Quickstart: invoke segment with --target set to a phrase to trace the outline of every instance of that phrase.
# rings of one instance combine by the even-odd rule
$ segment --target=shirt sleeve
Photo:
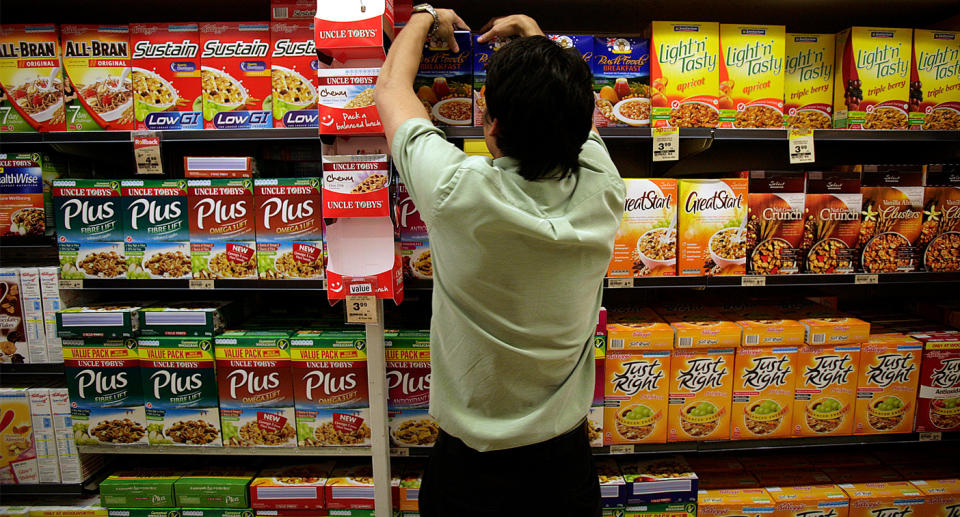
[[[424,221],[431,220],[442,192],[449,188],[462,164],[469,157],[463,151],[446,140],[444,133],[427,120],[422,118],[413,118],[404,122],[395,132],[392,149],[394,163],[399,173],[400,178],[406,186]]]
[[[579,157],[579,163],[582,168],[586,168],[597,172],[601,172],[609,174],[612,180],[619,180],[620,176],[618,170],[610,157],[609,152],[599,135],[595,131],[590,131],[588,138],[582,147]]]

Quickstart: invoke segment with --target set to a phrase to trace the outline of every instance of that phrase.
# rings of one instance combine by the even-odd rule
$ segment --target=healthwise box
[[[2,153],[0,157],[0,236],[5,238],[16,237],[39,237],[44,235],[46,227],[46,214],[43,195],[42,158],[38,153],[26,153],[10,154]]]

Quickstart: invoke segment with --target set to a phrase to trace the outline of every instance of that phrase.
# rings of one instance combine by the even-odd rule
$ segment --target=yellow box
[[[808,34],[786,33],[786,44],[784,106],[785,114],[785,128],[831,129],[833,120],[833,92],[835,61],[835,34]]]
[[[781,25],[762,25],[720,24],[719,92],[720,128],[783,128],[784,91],[785,27]]]
[[[955,516],[960,506],[960,479],[952,479],[924,480],[910,481],[925,497],[926,503],[926,511],[919,516],[922,517],[948,517]]]
[[[822,317],[801,319],[800,321],[805,327],[805,343],[812,345],[838,345],[863,343],[869,338],[870,330],[870,324],[860,319],[838,315],[834,317]]]
[[[719,122],[719,25],[715,22],[671,22],[653,21],[647,32],[650,39],[651,123],[653,127],[717,127]]]
[[[910,108],[909,119],[910,129],[937,130],[960,130],[960,89],[957,84],[960,77],[960,32],[937,30],[914,29],[911,80],[919,82],[919,86],[911,89],[909,102]]]
[[[836,39],[834,93],[834,127],[841,129],[908,129],[908,106],[912,41],[912,29],[896,28],[853,27],[839,33]]]
[[[605,371],[604,444],[641,443],[666,443],[667,432],[668,401],[670,382],[667,377],[670,372],[671,354],[669,349],[661,346],[660,350],[652,350],[621,352],[608,352],[605,360]]]
[[[698,517],[740,517],[747,515],[754,517],[770,516],[774,513],[775,505],[773,500],[764,488],[744,488],[742,489],[726,489],[700,490],[698,496]]]
[[[678,183],[678,276],[744,275],[746,271],[746,231],[742,228],[748,215],[748,178],[732,178],[728,179],[682,179]]]
[[[675,348],[671,356],[670,377],[668,441],[725,440],[729,438],[730,424],[730,411],[733,383],[732,373],[735,357],[733,348],[695,349],[685,349]]]
[[[3,424],[0,428],[0,479],[6,484],[36,484],[39,480],[38,464],[28,391],[24,388],[0,388],[0,416]]]
[[[775,504],[774,517],[836,517],[847,517],[849,510],[849,500],[847,495],[839,486],[831,484],[803,486],[766,487]]]
[[[779,347],[759,346],[739,347],[736,352],[730,438],[734,440],[745,439],[784,438],[791,436],[792,417],[794,401],[795,377],[797,369],[796,362],[798,351],[796,346]]]
[[[719,313],[705,311],[666,315],[665,319],[675,331],[675,347],[679,349],[692,348],[738,347],[742,338],[742,330],[740,326],[733,322],[723,318]]]
[[[852,433],[856,400],[856,390],[860,359],[860,345],[832,346],[808,346],[799,348],[796,362],[797,370],[793,419],[793,436],[806,436],[848,435]]]
[[[805,326],[797,320],[783,318],[778,311],[766,309],[751,309],[732,313],[723,314],[733,320],[742,328],[742,335],[741,346],[799,346],[804,343],[805,331]]]
[[[913,429],[923,344],[906,336],[880,336],[861,345],[860,372],[857,388],[857,400],[855,412],[854,434],[870,434],[903,433],[911,432]]]
[[[674,329],[652,310],[647,308],[625,310],[608,310],[607,337],[607,352],[641,350],[668,350],[672,348],[675,340],[674,335]]]
[[[849,511],[848,517],[924,516],[927,509],[925,497],[922,492],[909,482],[905,481],[896,482],[862,483],[843,484],[839,485],[850,498]]]
[[[613,254],[607,273],[609,277],[676,276],[677,236],[676,228],[677,206],[677,180],[667,178],[641,179],[626,178],[624,182],[626,187],[626,195],[621,222],[615,238]]]

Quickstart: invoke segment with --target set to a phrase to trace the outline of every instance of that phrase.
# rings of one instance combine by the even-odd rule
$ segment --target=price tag
[[[679,129],[675,127],[656,127],[652,128],[653,142],[653,161],[677,161],[679,158]]]
[[[377,322],[377,305],[375,296],[357,295],[353,296],[349,295],[345,297],[346,309],[346,319],[348,323],[360,323],[364,324]]]
[[[923,442],[928,441],[942,441],[942,432],[920,432],[919,435],[919,441]]]
[[[874,285],[878,284],[878,274],[859,274],[855,276],[854,281],[855,285]]]
[[[766,277],[761,275],[762,276],[741,276],[741,286],[765,286],[766,282],[765,281]]]
[[[610,288],[628,288],[633,287],[634,283],[633,278],[607,278],[607,286]]]
[[[635,445],[631,444],[625,444],[621,445],[610,445],[609,450],[609,454],[631,454],[635,452]]]
[[[59,289],[83,289],[83,279],[61,279],[59,282]]]
[[[134,148],[134,154],[136,165],[138,175],[163,175],[160,148],[160,138],[151,132],[136,132],[133,134]]]
[[[789,158],[790,164],[814,163],[815,159],[813,129],[791,129],[788,136]]]
[[[189,289],[214,289],[214,279],[192,279],[188,281],[188,285]]]
[[[406,457],[410,456],[410,452],[409,448],[390,448],[390,455],[394,457]]]

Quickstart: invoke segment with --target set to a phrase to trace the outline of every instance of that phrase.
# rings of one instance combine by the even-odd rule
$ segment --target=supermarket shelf
[[[37,484],[3,485],[0,491],[4,497],[41,496],[79,496],[86,493],[90,490],[83,484]]]
[[[860,445],[929,444],[960,441],[960,433],[906,433],[887,435],[869,435],[753,440],[741,440],[694,442],[682,442],[662,444],[643,444],[620,446],[607,446],[594,449],[594,454],[642,454],[712,452],[747,450],[762,450],[773,449],[778,450],[798,448],[844,447]]]
[[[47,377],[59,379],[63,378],[64,372],[64,363],[13,364],[4,363],[0,365],[0,375],[6,380],[32,380],[38,377]]]
[[[126,455],[153,455],[157,454],[168,455],[237,456],[371,456],[371,447],[325,447],[308,449],[302,448],[263,448],[241,447],[191,447],[163,445],[159,446],[110,446],[82,445],[78,447],[78,453],[89,454]]]
[[[300,129],[229,130],[164,131],[157,132],[163,142],[220,141],[306,140],[319,140],[319,135],[316,129]],[[33,144],[49,143],[53,144],[80,143],[111,143],[132,142],[133,132],[127,131],[93,131],[87,132],[26,133],[20,134],[6,134],[0,135],[0,143]]]
[[[252,291],[294,290],[299,291],[325,291],[325,281],[321,280],[220,280],[206,281],[147,279],[142,280],[112,279],[84,279],[82,280],[61,280],[61,290],[107,290],[166,291],[189,290]]]
[[[630,278],[606,278],[604,286],[610,288],[665,288],[688,287],[695,288],[783,286],[824,286],[914,284],[931,283],[951,283],[960,282],[960,272],[931,273],[927,272],[914,272],[912,273],[855,274],[820,275],[816,274],[723,276],[705,277],[652,277]]]

